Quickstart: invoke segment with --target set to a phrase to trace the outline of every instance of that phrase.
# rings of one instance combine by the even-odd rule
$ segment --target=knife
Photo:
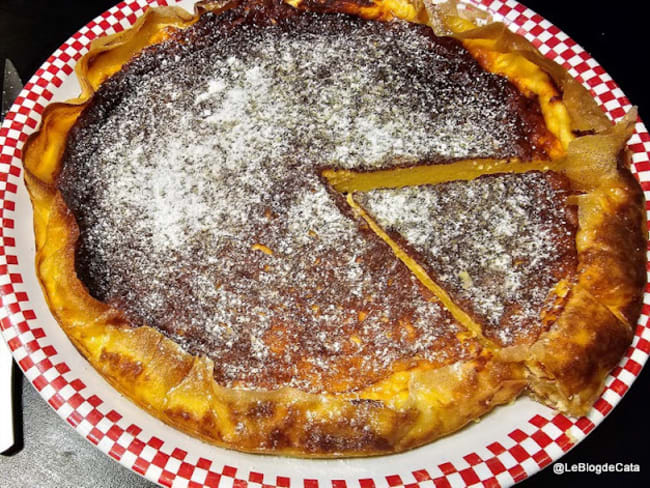
[[[6,114],[19,94],[23,87],[23,84],[17,71],[11,60],[5,58],[2,91],[2,99],[0,109],[0,120],[3,120]]]
[[[14,428],[12,391],[13,369],[13,358],[9,349],[3,338],[0,338],[0,453],[5,451],[14,445]],[[23,87],[20,77],[14,65],[9,59],[5,59],[0,110],[0,120],[4,120],[6,114]]]
[[[13,377],[13,358],[9,349],[3,338],[0,338],[0,453],[5,452],[14,445],[13,393],[12,389]]]

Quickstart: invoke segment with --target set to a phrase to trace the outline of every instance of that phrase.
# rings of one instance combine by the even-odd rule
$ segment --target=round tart
[[[215,444],[245,451],[307,456],[359,456],[404,451],[445,435],[525,392],[568,414],[584,414],[599,394],[605,378],[630,343],[645,287],[644,195],[628,169],[625,146],[635,120],[633,113],[613,127],[581,86],[521,38],[452,2],[434,6],[401,1],[345,2],[254,0],[199,3],[193,16],[173,8],[149,10],[130,31],[98,40],[76,68],[84,91],[78,99],[46,108],[41,130],[29,140],[24,154],[25,176],[34,207],[38,274],[51,310],[78,350],[122,393],[165,422]]]

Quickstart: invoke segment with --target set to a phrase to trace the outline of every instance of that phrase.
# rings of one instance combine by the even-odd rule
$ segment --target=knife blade
[[[13,380],[13,358],[9,349],[3,338],[0,337],[0,453],[4,452],[14,445],[14,426],[12,386]]]
[[[13,63],[9,59],[5,59],[2,92],[2,99],[0,109],[0,120],[3,120],[6,114],[19,94],[23,87],[23,84],[19,75]]]
[[[10,349],[1,336],[0,338],[0,452],[4,452],[14,445],[14,426],[12,385],[13,381],[13,358]],[[9,59],[5,59],[0,110],[0,120],[3,120],[7,112],[22,89],[23,85],[19,75],[14,65]]]

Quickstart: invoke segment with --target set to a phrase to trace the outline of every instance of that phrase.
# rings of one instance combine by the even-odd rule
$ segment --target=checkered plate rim
[[[421,468],[379,477],[357,478],[338,473],[341,479],[313,479],[302,476],[269,476],[245,467],[218,463],[178,448],[174,443],[144,431],[138,424],[138,419],[125,417],[92,391],[76,371],[70,368],[49,340],[30,301],[29,294],[41,292],[25,286],[16,246],[28,245],[16,237],[16,197],[22,182],[21,150],[27,138],[38,127],[43,110],[67,78],[73,74],[74,66],[94,38],[126,29],[150,6],[174,4],[179,0],[127,0],[106,11],[77,32],[51,55],[25,86],[0,127],[0,304],[0,329],[21,369],[50,406],[83,436],[105,453],[132,470],[165,487],[308,488],[388,487],[421,488],[453,488],[467,486],[491,488],[511,486],[555,461],[589,434],[617,404],[639,374],[650,353],[650,285],[646,290],[642,312],[632,344],[607,381],[605,390],[588,415],[575,420],[549,411],[547,415],[537,414],[499,440],[475,449],[463,456],[461,461],[436,463]],[[618,121],[632,106],[616,83],[588,53],[562,31],[541,16],[514,0],[465,0],[467,8],[478,7],[487,10],[530,41],[545,55],[558,62],[587,87],[610,118]],[[632,170],[641,183],[646,199],[650,202],[650,136],[640,119],[629,145],[632,152]]]

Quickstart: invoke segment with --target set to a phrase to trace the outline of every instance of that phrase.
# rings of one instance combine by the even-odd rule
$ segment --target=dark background
[[[583,0],[523,0],[525,4],[558,26],[581,45],[599,61],[640,111],[641,117],[650,117],[649,85],[646,70],[648,62],[649,17],[639,8],[647,2],[626,0],[599,2]],[[650,417],[646,403],[650,384],[650,373],[645,369],[631,390],[603,423],[578,446],[561,459],[566,463],[637,463],[641,465],[641,474],[575,474],[555,475],[550,467],[519,485],[523,488],[548,487],[562,488],[582,485],[592,487],[611,487],[617,484],[627,487],[650,487],[650,452],[648,448]],[[116,0],[86,1],[0,0],[0,62],[7,57],[13,61],[24,82],[54,50],[72,34],[91,19],[114,4]],[[88,449],[79,458],[84,459],[96,456],[103,472],[92,477],[94,488],[149,486],[146,482],[128,474],[116,463],[101,459],[101,454],[88,444],[75,444],[74,449]],[[48,445],[32,445],[30,432],[33,427],[25,422],[25,442],[21,452],[14,454],[16,464],[20,456],[29,460],[33,450],[33,463],[38,464],[37,452],[47,452]],[[28,481],[30,473],[22,473],[25,484],[6,478],[8,486],[36,486]],[[11,467],[12,457],[0,457],[0,471]],[[88,478],[69,479],[70,486],[84,486]],[[44,410],[38,416],[55,415],[44,405],[29,407]],[[64,423],[60,421],[61,435],[75,436]],[[23,396],[33,395],[27,389]],[[60,469],[67,470],[62,463]]]

